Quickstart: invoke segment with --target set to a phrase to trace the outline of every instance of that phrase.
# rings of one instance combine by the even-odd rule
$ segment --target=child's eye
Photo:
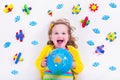
[[[54,34],[59,34],[57,32]]]
[[[67,33],[62,33],[64,35]]]

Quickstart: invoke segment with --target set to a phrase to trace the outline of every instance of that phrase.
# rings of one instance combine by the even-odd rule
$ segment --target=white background
[[[120,80],[120,60],[119,56],[120,52],[119,50],[120,46],[120,28],[119,30],[120,24],[119,20],[120,8],[120,4],[119,0],[1,0],[0,3],[0,80],[40,80],[39,72],[38,71],[35,66],[35,61],[38,56],[41,49],[45,46],[48,39],[48,37],[47,32],[49,23],[53,20],[55,20],[59,18],[65,18],[69,19],[72,25],[76,27],[74,34],[78,39],[77,43],[79,47],[78,49],[80,53],[81,57],[82,60],[84,64],[84,68],[83,72],[79,74],[79,80]],[[110,33],[111,32],[116,32],[117,34],[117,38],[112,42],[110,42],[106,40],[105,39],[108,33]],[[22,54],[23,61],[16,64],[14,63],[13,58],[14,54],[21,52]],[[22,42],[18,41],[15,36],[16,34],[20,29],[22,29],[25,36],[25,37]],[[80,20],[85,18],[85,16],[88,16],[90,23],[87,27],[83,28],[81,26]],[[10,4],[11,2],[14,6],[12,12],[8,13],[4,13],[3,10],[6,4]],[[72,14],[72,6],[79,4],[80,4],[81,8],[81,12],[77,15],[76,14]],[[102,48],[105,50],[104,54],[99,55],[95,54],[96,47],[102,45],[102,44],[106,47]],[[31,12],[30,10],[30,15],[26,15],[22,10],[25,3],[26,4],[32,8]],[[99,6],[97,11],[93,12],[89,9],[90,5],[90,4],[94,3],[98,5]],[[95,34],[92,30],[93,28],[97,28],[100,30],[100,34]],[[29,23],[32,21],[36,21],[38,25],[34,26],[30,26]],[[91,40],[95,43],[94,44],[93,46],[88,45],[86,41]],[[107,20],[102,20],[103,15],[109,15],[110,18]],[[117,6],[116,8],[112,8],[108,5],[111,3],[115,3]],[[5,42],[11,42],[11,45],[7,48],[4,47]],[[49,9],[52,10],[53,16],[49,16],[47,12]],[[14,20],[16,16],[20,16],[20,20],[16,23]],[[63,6],[60,10],[55,7],[59,4],[63,4]],[[39,42],[36,46],[30,43],[35,40]],[[111,66],[115,66],[116,70],[113,71],[108,68]],[[10,72],[13,70],[17,70],[18,74],[15,75]],[[99,66],[95,67],[93,65],[94,62],[99,62]]]

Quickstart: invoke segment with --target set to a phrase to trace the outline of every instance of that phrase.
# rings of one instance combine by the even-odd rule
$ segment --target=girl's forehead
[[[58,24],[54,26],[53,29],[54,31],[54,29],[63,30],[68,30],[68,26],[64,24]]]

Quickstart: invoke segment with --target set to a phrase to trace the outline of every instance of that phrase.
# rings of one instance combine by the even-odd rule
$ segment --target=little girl
[[[72,35],[72,32],[73,30],[71,25],[67,19],[58,19],[58,20],[51,22],[50,25],[48,32],[49,40],[47,43],[47,44],[42,50],[40,53],[40,54],[36,61],[36,66],[38,69],[40,73],[41,80],[78,80],[77,76],[81,71],[82,73],[83,68],[83,64],[80,58],[79,52],[78,52],[77,48],[77,44],[75,43],[75,39]],[[69,75],[67,75],[67,73],[59,75],[56,75],[51,73],[47,74],[49,73],[47,71],[49,70],[47,66],[47,57],[50,52],[54,49],[57,49],[55,48],[60,48],[67,49],[71,54],[73,58],[72,67],[69,71]]]

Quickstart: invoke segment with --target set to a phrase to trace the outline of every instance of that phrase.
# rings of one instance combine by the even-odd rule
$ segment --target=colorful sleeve
[[[70,45],[70,50],[69,50],[73,57],[73,59],[76,64],[76,68],[72,69],[74,73],[75,72],[77,74],[81,72],[82,72],[82,71],[84,67],[84,66],[81,60],[78,50],[71,46]]]
[[[42,76],[45,70],[45,68],[41,67],[41,62],[49,53],[52,48],[50,47],[52,46],[48,46],[48,45],[44,47],[40,53],[40,54],[37,59],[36,58],[35,64],[37,68],[40,72],[40,73]]]

